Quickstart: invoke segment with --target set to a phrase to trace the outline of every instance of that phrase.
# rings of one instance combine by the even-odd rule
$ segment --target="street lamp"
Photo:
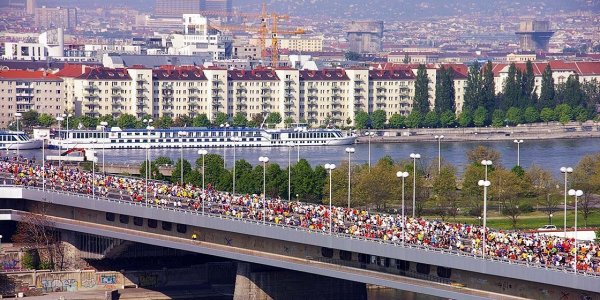
[[[368,162],[369,172],[370,174],[371,164],[371,137],[375,135],[375,132],[367,132],[366,134],[368,137]]]
[[[333,227],[332,220],[333,217],[332,212],[332,171],[336,168],[335,164],[325,164],[325,169],[329,171],[329,224],[329,230],[330,236],[332,233],[332,225]]]
[[[269,160],[269,158],[265,156],[266,157],[261,156],[260,158],[259,156],[259,161],[263,163],[263,224],[267,223],[266,222],[266,164]]]
[[[60,139],[60,135],[62,123],[62,121],[65,119],[61,116],[59,116],[55,118],[58,122],[59,126],[59,129],[58,134]],[[58,145],[59,145],[59,168],[60,166],[62,161],[61,157],[62,147],[63,142],[61,137],[61,140]]]
[[[184,142],[183,138],[187,136],[188,134],[187,132],[183,131],[179,131],[178,134],[180,141],[180,146],[181,144],[180,151],[180,160],[181,178],[180,176],[182,186],[184,185],[183,176],[184,163],[183,162],[183,152]]]
[[[568,173],[572,173],[574,168],[570,167],[561,167],[560,169],[561,173],[564,173],[564,238],[566,238],[567,221],[567,185],[568,181],[567,180]]]
[[[288,148],[288,201],[291,201],[291,149],[296,145],[292,142],[288,142],[287,144]]]
[[[405,223],[406,225],[405,216],[405,178],[409,176],[409,172],[404,172],[400,171],[396,173],[397,177],[402,179],[402,213],[401,211],[402,217],[402,242],[404,245],[405,239]]]
[[[229,123],[223,123],[225,124],[220,124],[220,128],[225,130],[224,131],[223,146],[224,147],[223,152],[223,156],[224,166],[222,167],[226,168],[226,156],[227,138],[227,128],[229,128]]]
[[[14,114],[16,119],[17,132],[19,132],[19,121],[22,116],[22,114],[18,112]],[[20,148],[18,144],[16,145],[17,155],[17,159],[19,159],[19,152]]]
[[[300,158],[300,141],[298,141],[297,148],[297,162],[299,162]],[[304,131],[303,128],[297,127],[295,128],[294,129],[294,133],[295,131],[298,135],[299,133]]]
[[[478,180],[478,185],[483,187],[484,191],[484,195],[483,216],[483,232],[482,255],[485,260],[486,238],[487,230],[486,226],[487,220],[487,188],[491,185],[490,181],[486,180]]]
[[[436,135],[435,138],[438,142],[438,175],[441,174],[441,141],[444,137],[444,135],[439,135],[441,136]]]
[[[69,118],[73,116],[73,115],[69,113],[70,114],[62,114],[63,119],[64,118],[66,117],[66,122],[67,120],[66,127],[66,137],[68,140],[69,136],[68,137],[69,129]]]
[[[146,165],[145,184],[145,189],[144,187],[145,193],[145,200],[147,206],[148,204],[148,182],[149,174],[148,170],[152,170],[151,169],[149,166],[149,153],[150,145],[148,144],[144,144],[143,147],[144,148],[146,149]]]
[[[201,155],[202,155],[202,187],[203,193],[205,193],[204,188],[205,190],[205,155],[209,154],[208,153],[208,151],[204,149],[200,149],[202,150],[198,150],[198,154]],[[202,213],[204,213],[204,200],[206,199],[203,199],[202,202]]]
[[[523,143],[523,140],[519,140],[515,139],[513,142],[517,144],[517,166],[520,166],[520,144]]]
[[[45,140],[47,136],[47,134],[42,134],[39,136],[42,140],[42,166],[41,170],[42,174],[42,181],[43,191],[45,191]]]
[[[347,147],[345,150],[348,154],[348,208],[350,208],[351,198],[351,154],[354,153],[355,153],[355,148],[351,147]]]
[[[154,121],[151,119],[143,119],[142,122],[147,126],[145,126],[147,131],[146,132],[146,142],[147,142],[149,147],[151,148],[150,131],[154,129],[154,127],[150,124]],[[146,163],[146,173],[151,173],[151,168],[148,163],[147,165]],[[151,161],[149,152],[147,152],[147,160],[150,161]]]
[[[421,158],[421,155],[417,153],[411,153],[409,157],[413,159],[413,196],[412,213],[412,217],[414,220],[415,216],[416,196],[416,160]]]
[[[102,171],[104,175],[105,173],[105,146],[106,138],[109,138],[104,136],[106,127],[108,124],[107,122],[103,121],[100,123],[102,130],[103,133],[102,138]]]
[[[242,140],[238,137],[232,137],[231,139],[233,143],[233,184],[232,195],[236,194],[235,193],[236,172],[236,143]]]
[[[0,253],[2,249],[1,244],[1,240],[3,236],[1,234],[0,237]]]
[[[552,219],[553,215],[551,212],[549,216],[550,225],[553,225]]]
[[[583,195],[583,191],[582,190],[578,190],[570,189],[568,192],[569,195],[574,196],[575,200],[575,206],[574,229],[575,249],[575,271],[577,271],[577,251],[578,253],[577,244],[577,217],[578,197],[579,197]],[[566,240],[566,235],[565,238]]]
[[[482,160],[481,163],[484,167],[485,165],[485,180],[488,180],[488,166],[490,166],[494,163],[490,160]]]

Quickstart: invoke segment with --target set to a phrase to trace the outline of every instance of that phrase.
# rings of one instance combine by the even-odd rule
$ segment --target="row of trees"
[[[229,122],[232,126],[241,127],[259,127],[263,122],[269,125],[274,125],[282,122],[282,116],[277,112],[270,113],[265,120],[262,115],[256,115],[250,120],[248,120],[245,113],[241,112],[236,113],[231,120],[226,113],[218,112],[212,122],[211,122],[206,114],[199,114],[194,117],[186,116],[188,115],[180,116],[174,119],[168,116],[163,116],[153,120],[152,125],[157,128],[184,127],[216,127]],[[151,115],[140,118],[127,114],[122,114],[117,117],[110,115],[105,115],[98,117],[85,116],[65,118],[61,123],[61,127],[78,128],[80,123],[83,128],[94,128],[103,122],[107,122],[108,127],[117,126],[123,128],[145,128],[144,119],[152,119]],[[51,115],[44,113],[41,114],[34,110],[24,112],[20,121],[23,128],[31,128],[40,126],[45,127],[50,127],[58,124],[56,118]],[[284,121],[287,124],[293,123],[294,120],[289,118]],[[16,123],[12,123],[11,128],[16,128]]]
[[[415,210],[417,215],[434,214],[443,219],[461,214],[476,217],[482,216],[483,204],[482,198],[483,192],[482,187],[478,186],[478,181],[485,178],[485,167],[480,164],[483,159],[492,160],[494,165],[488,168],[488,178],[491,184],[488,194],[489,205],[509,219],[516,228],[520,215],[533,211],[536,206],[549,215],[562,209],[563,189],[561,183],[552,176],[552,172],[535,165],[527,169],[516,166],[511,169],[502,168],[500,153],[484,147],[478,147],[466,153],[468,162],[460,177],[456,167],[443,161],[439,173],[436,159],[430,165],[416,164],[416,201]],[[396,171],[405,171],[410,174],[405,182],[406,202],[406,212],[412,212],[413,161],[409,160],[394,161],[391,157],[384,157],[369,168],[368,164],[348,165],[346,160],[332,172],[332,198],[335,205],[346,206],[348,199],[348,167],[351,174],[351,206],[383,211],[401,207],[401,182],[396,176]],[[304,159],[291,166],[291,198],[314,203],[329,203],[329,181],[327,171],[320,165],[313,168]],[[597,200],[593,195],[600,192],[600,154],[585,156],[577,166],[570,180],[570,187],[585,190],[578,206],[585,224],[595,209]],[[263,167],[260,163],[254,167],[246,160],[237,160],[236,165],[236,193],[249,194],[262,194]],[[222,157],[216,154],[208,154],[205,158],[205,183],[223,191],[232,191],[233,171],[225,168]],[[288,199],[288,170],[275,163],[268,163],[266,173],[266,191],[268,196]],[[176,161],[171,178],[171,182],[179,182],[183,166],[184,182],[202,186],[202,159],[200,156],[193,167],[188,161]],[[169,158],[159,157],[152,164],[152,178],[164,179],[157,169],[159,165],[174,163]],[[143,162],[139,169],[144,177],[146,167]]]

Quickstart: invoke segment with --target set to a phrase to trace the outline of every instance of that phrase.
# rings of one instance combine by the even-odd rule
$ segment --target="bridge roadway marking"
[[[292,227],[271,224],[262,230],[246,226],[247,222],[256,225],[264,226],[261,222],[257,222],[247,219],[238,219],[225,216],[195,213],[191,211],[168,207],[149,207],[127,200],[109,199],[98,197],[93,198],[89,195],[69,192],[46,190],[50,196],[49,201],[58,204],[123,214],[123,210],[119,208],[112,209],[107,207],[123,205],[126,211],[133,205],[145,210],[169,212],[164,214],[150,216],[146,213],[142,213],[141,217],[158,219],[159,220],[209,228],[217,230],[227,230],[243,234],[263,236],[281,235],[273,230],[289,229],[293,231],[282,234],[288,238],[278,237],[277,239],[299,242],[322,247],[333,247],[335,242],[338,249],[424,263],[438,265],[475,272],[481,272],[491,275],[521,279],[530,281],[535,277],[537,282],[594,292],[600,291],[599,276],[591,274],[576,274],[571,271],[525,265],[517,262],[494,260],[490,260],[484,265],[480,265],[485,262],[464,254],[454,253],[450,250],[421,248],[407,245],[404,252],[400,254],[379,247],[382,241],[372,241],[364,239],[355,239],[351,237],[335,236],[338,241],[331,240],[331,236],[314,236],[315,232],[304,228]],[[35,201],[48,201],[40,188],[29,188],[17,186],[0,187],[1,194],[6,198],[21,199],[27,199]],[[451,255],[447,258],[421,257],[423,250],[442,255]],[[184,221],[175,214],[190,217],[198,215],[198,222]],[[87,203],[81,203],[82,197],[93,202]],[[310,237],[304,236],[299,230],[309,233]],[[347,239],[354,241],[352,245],[348,244]],[[124,213],[136,216],[135,212]],[[370,243],[375,243],[376,247],[370,247]],[[474,260],[466,263],[465,259]],[[395,248],[401,245],[394,244]],[[441,264],[440,259],[446,262]]]
[[[149,244],[149,240],[153,241],[166,242],[172,248],[201,253],[261,264],[265,264],[282,268],[354,281],[360,280],[361,282],[403,290],[448,298],[471,300],[488,299],[526,299],[519,297],[463,287],[457,287],[441,283],[374,271],[361,269],[287,256],[204,242],[117,227],[51,216],[44,216],[52,222],[53,227],[105,236]],[[35,214],[11,210],[11,219],[15,221],[27,221],[23,217]]]

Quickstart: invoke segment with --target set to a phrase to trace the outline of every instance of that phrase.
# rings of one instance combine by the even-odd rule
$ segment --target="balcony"
[[[196,87],[193,86],[188,88],[188,93],[192,94],[197,92],[198,91],[200,90]]]
[[[343,90],[341,88],[337,86],[333,86],[331,90],[333,90],[331,91],[335,93],[339,93]]]
[[[376,89],[378,92],[385,93],[387,92],[387,88],[381,86],[377,86],[379,87],[376,87]]]
[[[138,84],[142,83],[146,83],[147,81],[146,79],[142,77],[138,77],[136,80],[136,81]]]
[[[295,81],[291,78],[287,78],[283,81],[287,84],[295,84]]]
[[[318,90],[316,87],[310,86],[308,88],[309,93],[316,93]]]
[[[120,86],[116,85],[112,86],[111,85],[111,90],[114,92],[121,91],[122,89]]]
[[[86,85],[85,87],[84,85],[84,90],[90,92],[88,93],[93,93],[91,92],[96,91],[100,89],[94,85]]]

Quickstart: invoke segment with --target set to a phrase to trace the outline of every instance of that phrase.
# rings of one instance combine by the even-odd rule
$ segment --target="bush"
[[[42,270],[53,270],[54,268],[54,264],[51,262],[41,262],[39,265],[39,269]]]
[[[25,269],[29,269],[34,270],[39,269],[40,263],[39,255],[36,249],[32,250],[30,250],[24,253],[24,254],[21,260],[22,267]]]
[[[534,210],[533,206],[529,203],[524,203],[519,206],[519,208],[520,210],[525,213],[530,213],[534,211]]]

